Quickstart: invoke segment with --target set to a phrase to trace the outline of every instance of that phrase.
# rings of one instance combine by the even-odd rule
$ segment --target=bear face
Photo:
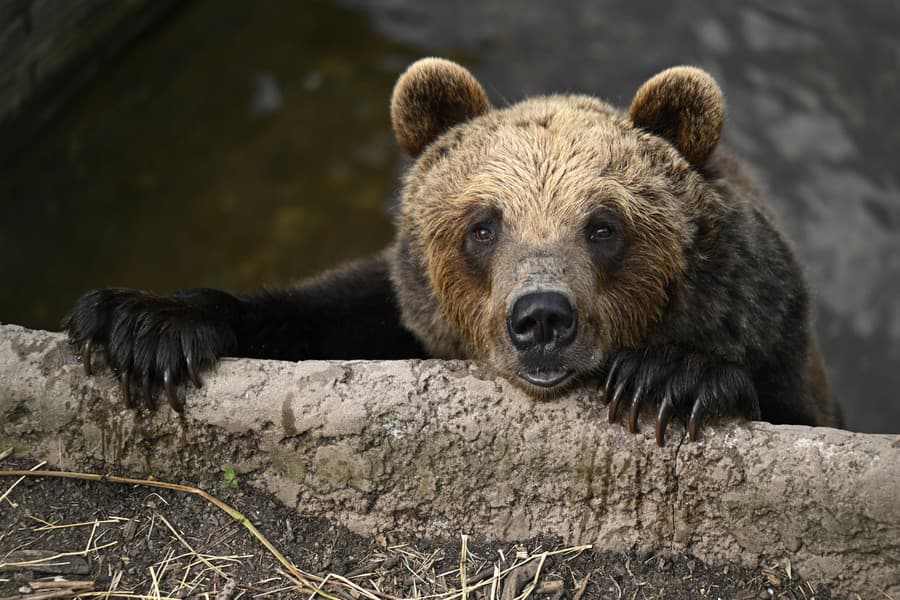
[[[603,367],[615,349],[644,346],[664,317],[672,297],[679,295],[693,242],[721,199],[698,171],[717,144],[725,112],[721,92],[709,76],[694,68],[677,68],[658,75],[638,91],[629,114],[622,114],[599,100],[582,96],[535,97],[508,108],[491,111],[479,84],[462,67],[436,58],[415,63],[398,81],[392,102],[392,117],[399,142],[416,160],[404,181],[393,275],[405,323],[435,356],[484,358],[494,369],[536,396],[552,396]]]

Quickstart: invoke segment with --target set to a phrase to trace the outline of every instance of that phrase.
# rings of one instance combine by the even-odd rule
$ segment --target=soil
[[[371,538],[356,535],[340,525],[290,509],[274,498],[238,481],[230,488],[221,474],[182,484],[202,489],[241,512],[271,544],[297,566],[293,576],[250,531],[207,500],[194,494],[146,486],[45,477],[0,477],[0,600],[11,598],[37,600],[78,597],[141,598],[337,598],[342,600],[412,598],[454,598],[511,600],[515,598],[618,599],[826,599],[838,597],[791,572],[788,563],[748,570],[734,565],[708,565],[690,555],[666,553],[643,555],[604,552],[568,547],[550,538],[502,544],[483,539],[405,540],[388,533]],[[32,469],[36,463],[20,456],[0,460],[1,470]],[[469,589],[461,591],[463,576]]]

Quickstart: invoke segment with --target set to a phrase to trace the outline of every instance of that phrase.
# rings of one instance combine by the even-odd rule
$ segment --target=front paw
[[[687,420],[690,441],[696,441],[700,426],[706,415],[759,417],[759,406],[754,385],[748,373],[741,367],[707,356],[668,349],[649,349],[645,350],[620,350],[609,360],[606,387],[606,397],[609,401],[609,422],[615,422],[620,411],[628,411],[628,429],[636,433],[638,418],[641,408],[648,405],[658,406],[656,425],[656,441],[661,447],[664,443],[666,429],[673,414]]]
[[[99,348],[105,348],[109,364],[118,377],[122,396],[128,406],[132,407],[132,386],[140,387],[145,408],[154,409],[154,392],[163,388],[169,405],[178,412],[183,412],[183,404],[176,392],[176,386],[189,379],[199,388],[202,384],[199,371],[213,366],[218,358],[234,350],[237,344],[233,331],[215,310],[217,303],[197,302],[198,293],[169,296],[159,296],[135,290],[109,289],[90,292],[81,297],[64,323],[70,342],[80,355],[86,375],[92,375],[92,353]]]

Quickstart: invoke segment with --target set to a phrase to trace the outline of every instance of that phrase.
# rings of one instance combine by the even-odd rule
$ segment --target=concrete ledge
[[[98,468],[190,480],[199,470],[216,471],[227,464],[299,511],[333,517],[365,535],[388,529],[426,538],[464,533],[506,540],[523,539],[537,534],[558,535],[568,543],[593,543],[597,549],[686,550],[709,562],[752,565],[787,558],[804,577],[862,597],[900,596],[900,436],[855,434],[838,430],[731,422],[705,429],[701,442],[687,443],[678,424],[672,424],[667,447],[657,448],[649,421],[637,436],[606,422],[606,410],[587,389],[555,402],[535,402],[503,380],[495,380],[473,363],[431,361],[355,362],[223,360],[202,389],[188,393],[186,417],[178,418],[167,407],[148,417],[121,408],[115,384],[97,360],[98,376],[86,379],[61,334],[0,325],[0,449],[12,446],[68,469]]]

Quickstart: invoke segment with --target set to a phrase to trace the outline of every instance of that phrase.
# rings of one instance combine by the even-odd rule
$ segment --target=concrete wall
[[[665,447],[655,445],[652,414],[645,415],[637,435],[607,421],[606,410],[587,386],[553,402],[536,402],[504,379],[495,379],[477,363],[434,361],[274,361],[223,359],[201,389],[184,389],[187,410],[181,418],[165,406],[154,413],[124,410],[117,382],[102,365],[102,351],[94,354],[96,377],[86,377],[63,334],[0,325],[0,448],[11,447],[35,459],[49,460],[64,469],[139,474],[190,481],[198,473],[217,472],[227,460],[244,481],[273,494],[303,514],[331,518],[366,536],[386,532],[418,539],[439,538],[456,531],[510,543],[542,535],[560,538],[566,545],[591,544],[599,551],[687,552],[712,565],[740,564],[751,567],[789,561],[800,576],[852,597],[900,599],[900,436],[859,434],[833,429],[710,420],[697,442],[687,442],[682,425],[673,421]]]
[[[172,0],[0,0],[0,132],[5,151],[9,144],[20,142],[44,122],[69,99],[74,92],[139,33],[163,16],[176,2]]]

